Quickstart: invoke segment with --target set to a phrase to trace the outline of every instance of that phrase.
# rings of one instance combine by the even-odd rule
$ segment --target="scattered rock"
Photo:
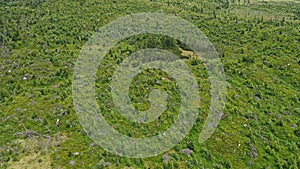
[[[22,80],[26,80],[30,78],[30,75],[29,74],[25,74],[22,78]]]
[[[222,119],[225,117],[225,112],[223,112],[219,114],[219,118]]]
[[[36,101],[33,101],[28,104],[31,106],[32,106],[36,104]]]
[[[38,117],[37,120],[42,123],[44,122],[42,118],[40,117]]]
[[[56,84],[52,87],[57,88],[61,85],[57,84]]]
[[[71,162],[69,163],[71,166],[75,165],[75,161],[71,160],[73,161],[69,161]]]
[[[193,89],[197,89],[199,87],[197,86],[199,85],[195,84],[191,86]]]
[[[36,96],[34,94],[30,94],[29,96],[28,94],[28,98],[34,98]]]
[[[104,166],[106,167],[111,165],[111,163],[109,162],[104,162]]]
[[[167,154],[165,154],[163,155],[163,159],[167,164],[168,162],[170,158],[171,157]]]
[[[60,120],[58,118],[56,121],[56,126],[59,126],[60,124]]]
[[[188,156],[189,158],[190,156],[193,151],[191,149],[187,148],[185,149],[183,149],[182,152]]]

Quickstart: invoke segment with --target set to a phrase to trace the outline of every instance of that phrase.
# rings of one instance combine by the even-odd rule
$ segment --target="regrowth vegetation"
[[[74,1],[62,0],[57,1],[27,0],[25,1],[1,1],[1,13],[0,28],[1,32],[0,83],[0,168],[21,168],[39,166],[46,168],[163,168],[300,168],[300,135],[300,32],[300,3],[289,1],[249,1],[229,0],[202,1],[123,0],[119,1],[101,0]],[[113,73],[122,60],[139,49],[155,47],[168,50],[182,58],[191,69],[200,87],[201,109],[195,125],[188,136],[171,150],[153,157],[144,159],[131,159],[114,155],[97,146],[86,134],[81,127],[72,103],[72,78],[74,65],[82,47],[92,34],[102,26],[119,17],[136,12],[161,12],[179,16],[193,23],[203,31],[215,46],[222,60],[228,84],[226,107],[219,125],[212,137],[203,144],[198,143],[198,136],[209,111],[210,97],[210,85],[205,67],[184,44],[172,38],[153,34],[130,37],[117,44],[104,58],[103,63],[104,67],[97,72],[96,87],[97,101],[107,122],[119,132],[132,137],[147,137],[156,135],[171,126],[179,112],[180,99],[176,85],[176,81],[165,72],[153,69],[142,70],[130,83],[130,99],[137,109],[144,110],[149,108],[149,92],[153,89],[162,89],[169,94],[167,109],[160,118],[148,124],[133,123],[120,115],[116,109],[110,94],[110,84]]]

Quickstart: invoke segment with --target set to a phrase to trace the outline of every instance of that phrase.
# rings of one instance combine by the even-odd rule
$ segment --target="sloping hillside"
[[[0,78],[0,168],[125,168],[300,168],[300,40],[300,3],[292,1],[233,1],[216,0],[212,1],[192,0],[165,1],[161,0],[56,0],[27,0],[23,1],[1,1],[0,12],[1,17],[0,24],[1,39]],[[135,137],[149,137],[162,132],[172,125],[178,115],[180,100],[175,80],[165,72],[150,69],[143,71],[131,81],[130,98],[137,109],[144,110],[149,108],[149,89],[158,88],[165,90],[170,96],[170,103],[168,109],[160,118],[149,124],[138,124],[130,122],[119,114],[112,99],[110,84],[113,73],[122,60],[137,50],[156,47],[170,51],[181,57],[191,69],[200,87],[200,103],[201,111],[190,134],[171,150],[153,157],[140,159],[122,157],[110,153],[94,143],[82,128],[75,111],[72,98],[72,82],[74,66],[82,48],[95,31],[110,22],[125,15],[139,12],[154,12],[165,13],[183,18],[197,26],[209,39],[214,45],[221,59],[228,84],[225,109],[221,120],[214,134],[203,144],[198,143],[198,137],[209,111],[211,97],[209,93],[211,88],[206,70],[201,60],[191,56],[193,52],[180,42],[171,38],[154,34],[130,37],[117,44],[103,59],[104,67],[97,72],[96,85],[96,95],[98,104],[103,111],[103,115],[109,124],[117,131],[125,135]]]

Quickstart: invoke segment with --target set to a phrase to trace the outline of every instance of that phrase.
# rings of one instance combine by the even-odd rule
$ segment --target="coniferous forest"
[[[0,7],[0,164],[0,168],[43,168],[165,168],[169,169],[186,168],[253,168],[261,169],[265,168],[294,169],[300,168],[300,0],[137,0],[0,0]],[[191,70],[199,86],[200,110],[195,123],[187,136],[171,149],[155,156],[146,158],[129,158],[113,154],[95,143],[81,125],[74,107],[72,95],[72,83],[75,64],[82,48],[100,28],[120,17],[141,12],[151,12],[164,13],[185,19],[200,29],[215,47],[224,68],[227,84],[225,107],[220,121],[215,131],[205,143],[198,143],[199,134],[210,111],[211,87],[207,72],[203,62],[195,57],[195,53],[185,44],[174,38],[157,34],[140,34],[123,40],[110,49],[103,59],[101,68],[96,72],[95,87],[95,98],[105,120],[118,132],[124,135],[137,138],[151,137],[160,133],[171,127],[178,115],[181,100],[176,80],[166,72],[154,69],[144,69],[130,81],[129,97],[134,107],[140,110],[150,109],[149,97],[151,89],[161,89],[168,93],[168,101],[167,108],[159,118],[149,123],[134,123],[119,114],[111,95],[111,83],[114,72],[119,64],[131,54],[141,49],[156,48],[167,50],[180,57]]]

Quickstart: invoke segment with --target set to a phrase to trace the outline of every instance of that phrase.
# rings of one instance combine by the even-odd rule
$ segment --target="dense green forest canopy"
[[[0,168],[137,168],[300,168],[300,17],[300,1],[218,0],[209,1],[201,0],[41,0],[8,1],[2,0],[0,8],[0,41],[1,45],[0,70]],[[200,102],[201,112],[197,118],[197,122],[187,137],[169,151],[150,158],[136,159],[117,156],[104,150],[93,142],[82,129],[73,106],[72,97],[72,79],[75,63],[82,47],[99,28],[124,15],[139,12],[159,12],[181,17],[196,25],[213,43],[222,61],[228,84],[225,109],[221,120],[214,134],[203,144],[198,143],[198,137],[209,110],[211,96],[208,94],[211,88],[206,70],[201,61],[193,56],[193,52],[183,43],[170,37],[153,34],[144,34],[128,38],[117,44],[103,59],[104,68],[97,71],[96,88],[97,101],[107,122],[122,134],[133,137],[147,137],[156,135],[170,127],[179,113],[178,106],[180,102],[176,81],[165,72],[151,69],[144,70],[131,81],[130,92],[131,101],[141,111],[149,108],[148,96],[151,89],[159,88],[164,90],[170,95],[167,109],[160,118],[148,124],[132,123],[118,113],[115,107],[110,94],[111,77],[116,67],[125,58],[139,49],[151,48],[155,47],[168,50],[177,55],[190,67],[200,87]]]

